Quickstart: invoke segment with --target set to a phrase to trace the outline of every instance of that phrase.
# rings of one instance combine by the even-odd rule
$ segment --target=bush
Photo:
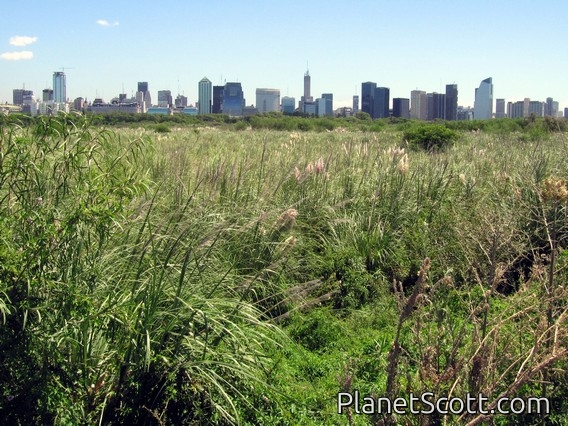
[[[408,129],[403,134],[403,139],[412,146],[421,148],[427,151],[436,151],[443,150],[451,146],[458,137],[458,133],[456,131],[449,129],[443,125],[437,124],[428,124],[426,125],[422,125]]]

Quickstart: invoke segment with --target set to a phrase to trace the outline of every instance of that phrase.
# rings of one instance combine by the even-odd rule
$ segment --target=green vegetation
[[[485,122],[419,124],[406,121],[373,121],[364,116],[340,119],[313,119],[272,114],[238,120],[220,116],[169,118],[127,123],[118,117],[0,117],[0,378],[0,416],[7,424],[238,424],[247,425],[486,424],[489,420],[499,425],[564,424],[568,421],[568,227],[568,164],[565,159],[568,140],[562,120],[496,120]],[[430,391],[443,398],[483,393],[491,410],[499,397],[548,397],[552,414],[481,415],[472,413],[372,416],[349,409],[337,415],[337,393],[357,391],[363,396],[397,398]],[[407,150],[404,140],[425,149]]]

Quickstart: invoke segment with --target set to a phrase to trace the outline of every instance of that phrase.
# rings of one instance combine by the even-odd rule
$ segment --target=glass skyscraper
[[[53,98],[55,103],[65,103],[67,98],[66,93],[66,77],[64,72],[54,72],[53,77],[53,88],[54,94]]]
[[[222,109],[223,113],[232,116],[242,116],[243,112],[244,102],[244,96],[242,88],[240,83],[234,82],[230,82],[225,84],[223,94],[223,105]]]
[[[477,120],[489,119],[492,118],[493,112],[493,89],[492,78],[487,78],[481,82],[479,87],[475,90],[474,113],[474,119]]]

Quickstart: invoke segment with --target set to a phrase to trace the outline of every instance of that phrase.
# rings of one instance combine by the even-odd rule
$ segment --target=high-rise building
[[[431,117],[428,118],[431,120],[445,120],[445,115],[446,107],[445,109],[446,98],[445,94],[438,93],[434,92],[428,98],[431,103],[431,108],[429,105],[429,111],[431,111]],[[457,115],[457,109],[456,112]]]
[[[180,109],[184,108],[188,106],[188,98],[185,96],[181,95],[177,95],[177,96],[174,102],[176,108]]]
[[[521,118],[525,116],[525,102],[523,101],[519,101],[514,103],[509,101],[508,106],[508,110],[507,114],[509,118]]]
[[[223,112],[223,102],[224,86],[213,86],[213,96],[212,113],[215,114],[219,114]]]
[[[311,78],[309,74],[309,70],[306,70],[306,72],[304,76],[304,100],[308,102],[312,101],[313,99],[311,95]]]
[[[457,120],[458,95],[458,89],[457,84],[446,84],[445,103],[445,120],[453,121]]]
[[[412,119],[424,120],[428,120],[428,110],[427,95],[425,91],[417,90],[413,90],[411,93],[411,111],[410,115]]]
[[[546,103],[545,103],[538,101],[530,101],[529,103],[528,116],[535,115],[533,116],[539,117],[543,117]]]
[[[13,104],[16,105],[23,105],[24,103],[24,98],[27,96],[33,96],[33,91],[22,89],[14,89],[13,92]]]
[[[67,99],[66,90],[66,77],[64,72],[54,72],[53,77],[54,102],[59,103],[65,103]]]
[[[410,118],[410,100],[407,98],[393,98],[393,117],[407,118],[406,119]]]
[[[373,118],[384,118],[389,117],[390,113],[390,89],[385,87],[376,87],[374,97]]]
[[[361,101],[361,111],[369,114],[374,119],[374,102],[376,86],[376,83],[372,82],[362,82]]]
[[[198,86],[198,114],[210,114],[212,111],[212,93],[213,88],[212,83],[208,78],[205,77],[199,81]]]
[[[171,92],[171,90],[161,90],[159,91],[158,92],[158,107],[163,108],[171,108],[173,105],[173,98]]]
[[[323,115],[330,117],[333,117],[334,112],[333,109],[333,94],[331,93],[326,93],[322,94],[322,97],[325,101],[325,112]]]
[[[496,100],[496,110],[495,117],[498,118],[502,118],[506,117],[505,110],[505,99],[499,98],[497,99]]]
[[[43,89],[42,94],[42,101],[45,102],[49,102],[54,100],[54,94],[53,89],[52,89],[46,88],[48,89]]]
[[[256,88],[256,107],[259,113],[279,111],[280,107],[280,90],[278,89]]]
[[[138,82],[138,92],[142,92],[142,100],[144,103],[146,108],[150,107],[152,105],[151,96],[149,91],[149,87],[147,82]]]
[[[287,114],[290,115],[294,113],[295,111],[295,99],[296,98],[292,97],[284,96],[281,101],[282,103],[281,109],[283,114]]]
[[[564,118],[567,118],[568,120],[568,107],[564,108]]]
[[[222,109],[224,114],[231,116],[243,116],[243,108],[245,104],[244,96],[242,88],[241,83],[237,82],[230,82],[225,84],[223,94],[223,104]]]
[[[359,97],[358,95],[354,95],[353,97],[352,114],[354,115],[358,113],[359,111]]]
[[[474,113],[474,119],[476,120],[491,119],[493,114],[493,89],[492,78],[487,78],[481,82],[479,87],[475,90]]]

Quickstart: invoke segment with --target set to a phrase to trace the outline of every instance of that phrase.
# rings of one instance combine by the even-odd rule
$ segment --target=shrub
[[[443,125],[437,124],[428,124],[426,125],[422,125],[408,129],[403,134],[403,139],[412,146],[421,148],[427,151],[436,151],[443,150],[451,146],[458,137],[458,133],[456,131],[449,129]]]

